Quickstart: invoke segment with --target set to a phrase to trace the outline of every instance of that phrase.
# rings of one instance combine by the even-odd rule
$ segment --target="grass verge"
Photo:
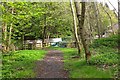
[[[45,55],[46,51],[42,50],[22,50],[13,52],[10,53],[1,55],[3,56],[2,63],[3,64],[2,67],[2,77],[5,78],[34,78],[36,74],[35,75],[33,68],[34,70],[35,65],[35,61],[38,60],[42,60]]]
[[[116,70],[114,69],[113,65],[107,68],[99,67],[102,65],[105,65],[101,63],[98,64],[102,64],[100,65],[94,64],[90,65],[86,64],[85,60],[82,56],[82,58],[74,58],[71,56],[75,56],[77,52],[77,49],[73,48],[53,48],[51,49],[61,50],[64,54],[64,65],[65,69],[69,71],[69,77],[72,78],[113,78]],[[101,60],[103,62],[105,60],[105,63],[110,63],[110,64],[115,61],[115,63],[116,63],[116,60],[113,59],[111,56],[112,56],[116,58],[117,57],[115,53],[115,56],[114,54],[106,56],[108,54],[100,54],[98,55],[97,53],[96,55],[92,55],[91,62],[92,63],[96,63],[96,60],[95,59]],[[109,52],[113,51],[111,48],[108,53],[108,50],[107,53],[110,54]],[[108,58],[110,59],[107,60],[104,59],[107,59]],[[102,56],[102,58],[100,57],[98,56]],[[108,57],[111,57],[111,60],[110,58]],[[95,51],[98,52],[100,51]]]

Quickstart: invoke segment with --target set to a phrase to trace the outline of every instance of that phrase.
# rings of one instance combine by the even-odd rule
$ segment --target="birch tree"
[[[81,49],[80,45],[80,41],[78,37],[77,25],[77,21],[76,14],[73,2],[73,0],[70,0],[71,9],[73,17],[73,22],[74,26],[73,24],[74,36],[77,44],[78,52],[79,56],[80,55]]]
[[[9,30],[9,35],[8,44],[7,51],[9,51],[11,43],[11,38],[13,25],[12,22],[11,22]],[[12,6],[11,13],[13,16],[13,8]]]
[[[8,32],[7,33],[8,29],[7,30],[8,25],[7,22],[8,24],[8,15],[7,17],[8,11],[7,13],[8,8],[6,4],[5,3],[1,3],[2,7],[2,12],[7,14],[3,14],[2,17],[3,18],[5,19],[2,19],[3,23],[2,24],[2,44],[3,48],[2,51],[5,52],[7,51],[8,41],[7,40],[8,36],[7,38]],[[6,8],[6,9],[5,10],[5,8]]]

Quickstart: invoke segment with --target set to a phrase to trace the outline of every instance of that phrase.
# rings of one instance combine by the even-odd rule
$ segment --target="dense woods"
[[[39,3],[32,3],[26,2],[28,3],[22,2],[18,2],[20,3],[0,3],[5,6],[1,6],[3,11],[3,16],[2,14],[3,20],[3,24],[2,22],[3,30],[3,37],[5,37],[3,41],[5,47],[9,48],[9,45],[22,46],[21,43],[23,44],[23,43],[25,36],[31,36],[35,38],[35,39],[42,38],[44,41],[44,38],[51,37],[62,37],[64,32],[66,35],[70,35],[71,28],[70,27],[62,26],[65,24],[68,26],[72,25],[71,24],[67,24],[68,23],[68,22],[70,19],[67,20],[62,17],[65,15],[71,15],[66,13],[70,13],[69,12],[62,10],[58,11],[58,8],[60,8],[60,4],[58,3],[45,3],[45,4],[41,2]],[[62,13],[64,15],[60,16],[58,16]],[[62,32],[60,26],[63,27]],[[16,44],[16,42],[18,42],[21,44]],[[6,40],[8,40],[8,43],[6,43]],[[8,50],[6,49],[5,49],[3,50]],[[54,7],[49,7],[52,6]],[[9,17],[8,15],[9,13]],[[53,35],[54,34],[56,35]]]
[[[117,13],[117,11],[110,1],[109,2],[114,9],[115,10],[110,10],[110,9],[107,3],[105,3],[105,5],[101,2],[74,2],[74,0],[70,0],[69,2],[2,2],[0,3],[1,13],[1,18],[0,16],[1,24],[2,40],[1,47],[3,58],[3,77],[24,77],[26,76],[21,73],[11,73],[13,69],[12,70],[13,66],[11,64],[13,59],[14,66],[18,66],[15,64],[21,65],[22,67],[22,63],[19,63],[19,60],[24,61],[22,60],[27,60],[26,64],[27,63],[30,67],[32,63],[38,59],[39,59],[38,56],[42,56],[40,59],[41,61],[47,51],[44,51],[44,49],[54,49],[61,50],[61,51],[66,54],[63,54],[68,57],[64,57],[67,62],[65,62],[66,65],[70,65],[72,66],[67,66],[67,69],[71,68],[69,69],[75,68],[76,65],[89,65],[89,67],[86,67],[86,71],[89,68],[93,69],[93,65],[99,66],[106,66],[102,68],[105,68],[110,66],[111,74],[113,71],[112,77],[107,74],[108,78],[111,78],[118,77],[118,70],[116,70],[116,69],[118,65],[118,58],[117,53],[116,51],[119,46],[117,46],[118,39],[118,29],[120,25],[120,13],[120,8]],[[63,42],[54,43],[59,45],[66,46],[63,48],[53,48],[49,40],[55,38],[62,38]],[[34,73],[30,70],[33,68],[29,67],[28,72],[24,73],[22,73],[27,75],[27,77],[34,77],[35,74],[28,75],[30,74],[28,73]],[[33,40],[33,42],[29,44],[28,43],[28,47],[32,47],[30,52],[26,47],[27,40]],[[41,46],[38,50],[35,46],[37,45],[37,40],[41,40]],[[9,66],[8,75],[6,69],[8,64],[10,64]],[[71,71],[71,77],[75,77],[74,71],[75,69],[73,71],[73,76]],[[15,68],[19,71],[20,70],[24,70],[23,68],[17,69],[19,68]],[[30,60],[30,62],[28,60],[33,58],[29,58],[33,56],[34,60]],[[118,8],[120,6],[120,2],[118,0]],[[29,66],[25,65],[23,67],[27,68]],[[79,63],[74,61],[79,61],[78,59],[80,59]],[[83,74],[81,73],[76,73],[81,75]],[[84,78],[85,77],[77,76],[78,77]],[[115,70],[113,70],[113,69],[115,65]],[[11,59],[11,63],[9,62]],[[39,54],[34,54],[37,53]]]

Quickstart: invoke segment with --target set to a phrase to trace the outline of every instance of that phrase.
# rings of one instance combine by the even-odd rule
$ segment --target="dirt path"
[[[50,52],[49,50],[47,54],[44,59],[45,60],[39,61],[36,63],[37,67],[36,65],[37,78],[68,78],[68,72],[64,70],[63,64],[64,66],[64,64],[62,60],[63,60],[63,56],[62,52],[61,52],[57,50],[50,50]]]

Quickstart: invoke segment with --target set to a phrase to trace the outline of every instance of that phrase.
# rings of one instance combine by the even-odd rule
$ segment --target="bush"
[[[94,56],[90,59],[90,63],[94,65],[102,65],[106,64],[109,65],[118,64],[118,58],[119,60],[118,54],[111,53],[107,53],[105,54],[99,54],[95,56]]]
[[[118,36],[116,35],[106,38],[103,38],[95,40],[91,46],[92,47],[94,48],[102,46],[108,47],[112,47],[113,48],[118,46]]]

